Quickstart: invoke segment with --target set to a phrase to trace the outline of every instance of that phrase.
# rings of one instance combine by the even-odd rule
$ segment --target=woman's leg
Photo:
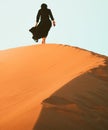
[[[42,44],[45,44],[46,42],[46,37],[43,37],[42,40]]]

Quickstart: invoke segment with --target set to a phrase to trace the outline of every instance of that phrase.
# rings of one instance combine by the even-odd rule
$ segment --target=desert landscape
[[[8,50],[0,51],[0,130],[108,130],[108,57],[103,55],[98,54],[94,52],[77,47],[60,44],[39,44],[35,45],[10,49]]]

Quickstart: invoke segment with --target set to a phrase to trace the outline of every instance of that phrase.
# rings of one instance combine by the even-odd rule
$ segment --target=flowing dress
[[[36,18],[36,22],[39,23],[37,26],[33,27],[29,30],[33,35],[32,39],[33,38],[35,40],[37,40],[44,37],[47,37],[49,31],[52,25],[51,20],[54,20],[54,18],[52,14],[51,10],[46,8],[47,9],[41,9],[39,10]]]

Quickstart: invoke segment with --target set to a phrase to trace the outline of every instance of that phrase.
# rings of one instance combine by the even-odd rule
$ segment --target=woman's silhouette
[[[33,38],[37,43],[38,41],[38,39],[42,38],[42,43],[43,45],[46,41],[46,38],[50,29],[53,23],[53,26],[55,26],[55,23],[54,18],[50,9],[48,9],[46,4],[44,2],[41,6],[41,8],[38,12],[36,18],[36,23],[35,27],[33,27],[29,30],[33,35],[32,39]]]

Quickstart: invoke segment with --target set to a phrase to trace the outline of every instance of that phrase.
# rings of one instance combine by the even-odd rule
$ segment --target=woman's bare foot
[[[42,44],[45,44],[46,42],[46,38],[42,38]]]

